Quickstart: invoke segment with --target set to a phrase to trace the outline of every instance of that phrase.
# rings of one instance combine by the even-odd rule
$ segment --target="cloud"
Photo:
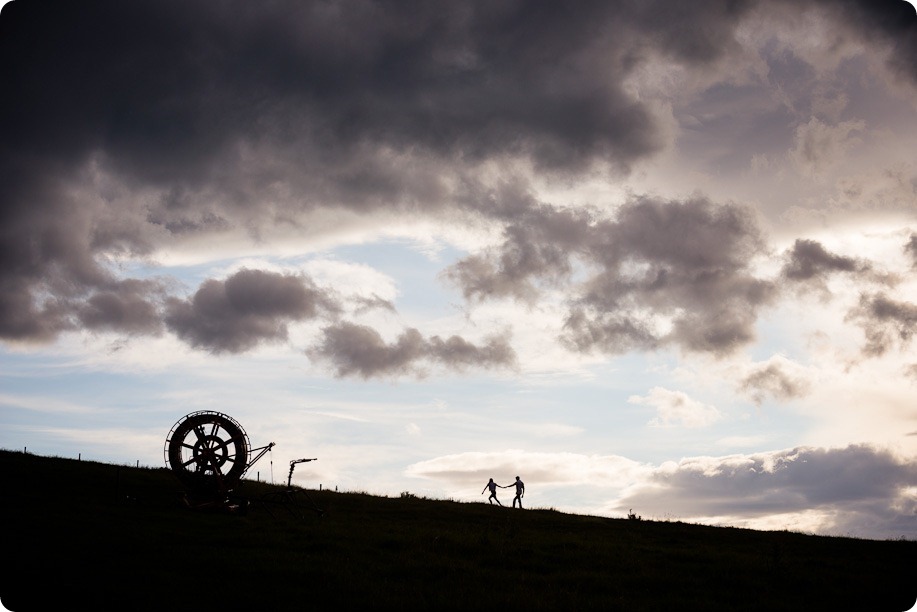
[[[896,344],[903,347],[909,343],[917,324],[917,306],[909,302],[897,301],[880,292],[873,294],[864,293],[860,297],[858,305],[849,311],[846,320],[854,322],[862,327],[866,340],[862,350],[865,356],[875,357],[883,355]]]
[[[358,296],[353,299],[356,305],[354,312],[357,314],[361,314],[376,309],[381,309],[392,313],[396,312],[394,304],[389,300],[384,299],[374,293],[371,297]]]
[[[904,247],[904,251],[912,260],[911,264],[912,268],[917,268],[917,234],[911,234],[908,241]]]
[[[338,377],[357,376],[366,379],[376,377],[395,376],[409,374],[417,376],[424,376],[423,366],[433,363],[443,365],[451,369],[460,370],[471,367],[511,367],[515,365],[516,356],[506,336],[492,336],[481,345],[476,345],[457,335],[444,339],[439,336],[424,337],[417,329],[407,328],[391,343],[386,343],[378,331],[370,327],[345,321],[322,328],[323,339],[306,352],[313,360],[330,364]]]
[[[917,482],[917,465],[887,451],[863,445],[852,445],[845,448],[830,449],[805,447],[765,453],[714,458],[691,458],[661,466],[644,483],[627,493],[615,506],[620,510],[635,508],[645,516],[673,516],[683,519],[703,517],[728,517],[727,524],[749,521],[776,513],[801,513],[822,509],[830,519],[818,528],[821,533],[845,534],[849,532],[868,534],[872,537],[899,537],[903,534],[913,534],[917,502],[912,493]]]
[[[158,283],[133,279],[128,279],[114,284],[110,288],[92,293],[83,303],[75,307],[77,320],[82,328],[92,330],[110,330],[129,334],[158,335],[163,328],[157,301],[149,299],[159,293]]]
[[[502,451],[470,452],[442,456],[412,464],[406,470],[407,475],[417,477],[439,480],[453,487],[479,488],[492,476],[499,482],[510,482],[513,476],[521,474],[524,480],[540,487],[552,485],[590,485],[594,487],[623,487],[633,483],[636,478],[647,470],[646,466],[626,458],[613,455],[585,455],[574,453],[559,453],[535,452],[518,449],[510,449]]]
[[[766,362],[755,364],[739,383],[739,390],[749,394],[757,405],[761,405],[768,395],[779,401],[786,401],[805,396],[810,388],[810,384],[799,366],[781,356],[775,356]]]
[[[388,6],[370,2],[331,9],[321,2],[289,2],[260,7],[243,2],[196,6],[170,0],[113,5],[106,2],[11,3],[3,12],[0,52],[11,61],[3,82],[13,94],[0,100],[1,171],[0,252],[0,334],[7,340],[50,340],[71,328],[74,309],[93,325],[114,305],[111,294],[96,297],[93,304],[69,303],[75,293],[88,293],[113,279],[105,265],[111,256],[142,258],[198,241],[237,234],[258,243],[284,228],[306,230],[319,210],[366,214],[380,211],[437,216],[451,205],[481,213],[485,208],[462,197],[481,164],[523,162],[549,174],[576,174],[597,165],[623,170],[662,147],[652,112],[621,85],[634,64],[616,9],[601,2],[584,3],[575,11],[549,3],[492,5],[486,2]],[[133,320],[127,329],[153,329]]]
[[[646,397],[634,395],[628,398],[628,402],[633,404],[650,406],[656,409],[658,416],[647,423],[651,427],[667,427],[679,425],[689,428],[705,427],[723,418],[723,414],[713,406],[703,404],[691,398],[683,392],[670,390],[660,387],[654,387]]]
[[[843,155],[857,143],[856,134],[863,131],[866,127],[864,121],[845,121],[832,126],[824,123],[817,118],[813,117],[808,122],[797,127],[795,134],[795,145],[790,155],[800,173],[806,176],[813,177],[821,176],[838,163]]]
[[[165,1],[116,6],[89,1],[76,8],[61,2],[45,12],[20,2],[5,13],[4,49],[20,59],[7,76],[19,95],[5,104],[14,112],[7,136],[14,144],[34,139],[32,149],[47,155],[56,144],[59,156],[79,157],[100,147],[114,166],[143,182],[181,182],[175,203],[182,206],[215,171],[236,189],[252,179],[270,188],[271,170],[299,155],[308,183],[337,200],[362,206],[398,192],[411,179],[395,174],[379,153],[418,150],[438,158],[478,160],[507,155],[525,157],[546,170],[578,168],[600,159],[625,166],[657,149],[651,113],[620,87],[632,61],[624,40],[612,35],[619,27],[620,12],[600,2],[584,3],[576,12],[549,4],[511,3],[498,8],[485,3],[388,6],[372,2],[329,10],[321,2],[288,2],[272,7],[251,7],[242,2],[214,6]],[[258,150],[264,144],[275,154],[271,160],[242,159],[245,150]],[[243,162],[255,162],[257,171],[236,174],[213,167],[217,161],[241,170]],[[23,88],[35,74],[43,74],[46,88]],[[41,122],[53,114],[58,128],[52,130]],[[57,98],[57,86],[70,94],[66,103]],[[335,169],[323,178],[320,171]]]
[[[820,242],[809,239],[796,239],[792,248],[788,250],[784,256],[784,263],[780,272],[780,278],[791,283],[791,287],[802,292],[811,291],[819,293],[826,302],[832,295],[828,283],[835,275],[845,275],[862,288],[869,284],[892,288],[901,282],[900,274],[887,271],[867,259],[859,257],[850,257],[830,252]]]
[[[529,192],[526,176],[568,185],[596,175],[620,177],[669,147],[669,112],[634,89],[633,79],[660,57],[676,68],[714,74],[719,62],[741,54],[743,29],[761,2],[712,2],[688,9],[668,3],[579,3],[576,10],[549,2],[492,4],[488,2],[387,5],[363,3],[329,9],[323,2],[193,4],[160,0],[114,4],[103,2],[12,3],[4,7],[0,51],[10,61],[4,83],[15,94],[0,99],[0,202],[0,337],[7,341],[54,341],[61,333],[82,330],[157,335],[164,327],[201,351],[234,353],[286,337],[288,323],[315,317],[303,303],[236,307],[221,279],[206,281],[191,300],[176,295],[172,281],[125,278],[121,262],[155,263],[155,257],[218,241],[269,249],[273,236],[342,233],[346,224],[425,219],[474,222],[503,231],[503,244],[466,257],[444,272],[470,301],[510,298],[536,303],[546,285],[559,286],[571,296],[562,341],[575,351],[612,353],[668,347],[726,356],[752,340],[758,309],[774,300],[775,286],[751,273],[750,260],[764,253],[764,237],[748,208],[698,197],[681,200],[634,196],[615,211],[604,201],[576,207],[546,203]],[[901,51],[913,50],[913,20],[884,3],[784,3],[788,13],[819,7],[827,19],[868,42],[876,37]],[[820,171],[844,151],[863,124],[814,118],[799,126],[795,157],[806,171]],[[428,355],[465,355],[467,350],[423,341]],[[904,54],[894,69],[915,77],[912,55]],[[356,306],[392,308],[385,297]],[[434,358],[441,363],[463,364],[463,358]],[[305,286],[306,301],[318,297]]]
[[[177,336],[194,347],[205,349],[213,353],[239,353],[250,349],[262,342],[287,340],[287,323],[314,318],[321,313],[334,313],[341,309],[331,294],[318,288],[306,277],[254,270],[242,269],[223,281],[211,280],[205,281],[192,297],[185,300],[171,298],[166,305],[165,324]]]
[[[915,532],[917,463],[882,449],[865,445],[852,445],[841,448],[802,447],[759,453],[713,457],[690,457],[656,466],[643,464],[621,456],[534,452],[518,449],[450,454],[411,464],[406,470],[406,475],[439,481],[447,487],[475,497],[490,476],[500,483],[520,474],[532,495],[544,499],[561,499],[564,487],[588,487],[590,497],[611,499],[601,512],[623,517],[630,509],[647,518],[663,518],[756,528],[781,529],[804,523],[806,529],[829,535],[858,534],[862,537],[883,538],[912,537]],[[777,515],[782,523],[772,522]]]
[[[597,224],[587,261],[600,267],[598,273],[584,283],[583,293],[573,305],[566,323],[566,343],[580,351],[596,349],[617,354],[632,349],[674,345],[690,352],[726,354],[753,340],[756,311],[774,300],[776,292],[770,281],[754,277],[750,268],[751,260],[765,250],[763,237],[750,210],[734,204],[717,205],[702,197],[681,202],[641,198],[621,207],[615,220]]]
[[[604,226],[592,254],[604,269],[590,282],[579,311],[586,315],[586,326],[570,319],[570,337],[578,348],[592,344],[614,352],[620,315],[624,315],[635,328],[646,330],[640,318],[647,313],[670,318],[671,330],[653,332],[654,343],[673,344],[687,351],[727,354],[754,339],[753,326],[758,308],[771,302],[776,292],[770,282],[755,277],[750,270],[751,260],[765,250],[763,236],[750,209],[734,204],[717,205],[702,197],[680,202],[642,198],[622,208],[615,221]],[[599,343],[592,342],[595,332],[599,332]],[[605,320],[613,324],[608,329],[604,325]],[[635,338],[640,342],[643,331]]]
[[[539,284],[562,284],[568,281],[573,267],[573,258],[594,240],[594,211],[577,209],[566,209],[536,202],[525,186],[517,183],[511,186],[505,185],[487,196],[492,211],[508,222],[503,229],[504,242],[498,247],[462,259],[445,270],[443,276],[458,286],[467,300],[476,301],[509,297],[533,304],[540,297]]]
[[[53,297],[45,297],[39,304],[32,297],[29,283],[22,279],[0,279],[0,292],[6,291],[0,299],[0,333],[9,340],[52,341],[60,332],[79,329],[91,331],[106,331],[130,335],[158,335],[162,329],[159,308],[165,290],[159,281],[151,280],[106,278],[90,285],[81,287],[77,284]],[[56,277],[44,281],[53,284],[58,281]]]
[[[913,82],[917,83],[917,38],[917,18],[913,3],[896,0],[886,0],[882,2],[853,2],[835,3],[844,9],[849,20],[864,37],[876,34],[889,43],[891,48],[887,62],[892,69],[909,77]],[[830,0],[822,0],[823,3],[830,3]]]
[[[782,270],[782,274],[786,279],[794,281],[808,281],[815,279],[823,281],[826,276],[833,272],[854,272],[868,268],[868,264],[853,258],[837,255],[829,252],[817,241],[805,239],[797,239],[787,256],[788,260]]]
[[[590,209],[569,210],[543,205],[531,205],[506,227],[503,244],[487,253],[472,255],[449,268],[444,275],[459,286],[467,298],[478,300],[509,297],[531,302],[538,298],[540,286],[567,282],[572,289],[563,340],[572,350],[617,353],[672,344],[689,351],[726,354],[751,341],[757,308],[772,302],[777,293],[771,282],[753,276],[750,266],[753,258],[766,252],[764,239],[751,210],[735,204],[718,205],[702,197],[678,202],[645,197],[635,198],[618,208],[612,218]],[[588,277],[577,286],[570,282],[571,271],[578,266]]]

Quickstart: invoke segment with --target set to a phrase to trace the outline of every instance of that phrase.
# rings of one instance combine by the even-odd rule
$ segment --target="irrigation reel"
[[[189,490],[185,495],[185,499],[190,506],[197,508],[219,508],[234,511],[248,504],[239,504],[232,494],[246,473],[261,457],[276,445],[272,442],[262,447],[252,448],[248,435],[239,423],[225,414],[213,411],[199,411],[187,415],[174,424],[165,441],[164,452],[166,463]]]
[[[234,494],[234,490],[251,467],[275,446],[274,442],[252,449],[248,435],[239,423],[226,414],[214,411],[198,411],[187,415],[174,424],[165,441],[164,454],[166,463],[188,490],[183,493],[183,501],[191,508],[221,510],[231,512],[246,512],[250,501]],[[301,518],[300,505],[294,494],[301,493],[308,499],[312,510],[323,516],[324,511],[316,505],[306,491],[293,489],[291,480],[295,464],[317,460],[317,458],[291,460],[286,490],[279,492],[269,492],[260,499],[262,505],[272,514],[268,505],[284,505],[292,514],[294,507]]]

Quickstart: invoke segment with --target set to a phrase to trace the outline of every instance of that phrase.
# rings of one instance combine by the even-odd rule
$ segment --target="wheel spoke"
[[[197,457],[193,457],[190,459],[182,463],[182,467],[186,467],[190,465],[191,464],[200,464],[201,462],[199,458]]]

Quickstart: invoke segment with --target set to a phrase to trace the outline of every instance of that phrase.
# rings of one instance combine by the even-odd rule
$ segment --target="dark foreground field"
[[[0,572],[0,600],[12,612],[58,609],[111,610],[409,610],[523,609],[528,610],[835,610],[904,611],[917,600],[917,542],[864,540],[572,515],[546,510],[517,511],[485,505],[418,499],[412,497],[386,498],[355,493],[307,492],[326,514],[314,513],[301,491],[294,496],[305,502],[301,518],[286,506],[260,503],[264,495],[284,488],[248,481],[237,491],[253,502],[246,514],[208,513],[179,506],[180,485],[169,470],[129,467],[0,451],[4,572]]]

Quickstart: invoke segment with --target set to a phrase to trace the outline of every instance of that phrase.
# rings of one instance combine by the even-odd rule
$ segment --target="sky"
[[[247,475],[281,484],[294,458],[318,458],[298,465],[292,481],[299,486],[486,503],[485,482],[526,482],[525,506],[590,515],[676,521],[878,539],[917,539],[917,160],[917,11],[902,0],[703,0],[391,2],[138,0],[127,2],[12,0],[1,11],[0,178],[0,449],[164,468],[164,442],[174,424],[193,411],[220,411],[242,424],[254,447],[276,444]],[[497,490],[507,505],[514,489]]]

